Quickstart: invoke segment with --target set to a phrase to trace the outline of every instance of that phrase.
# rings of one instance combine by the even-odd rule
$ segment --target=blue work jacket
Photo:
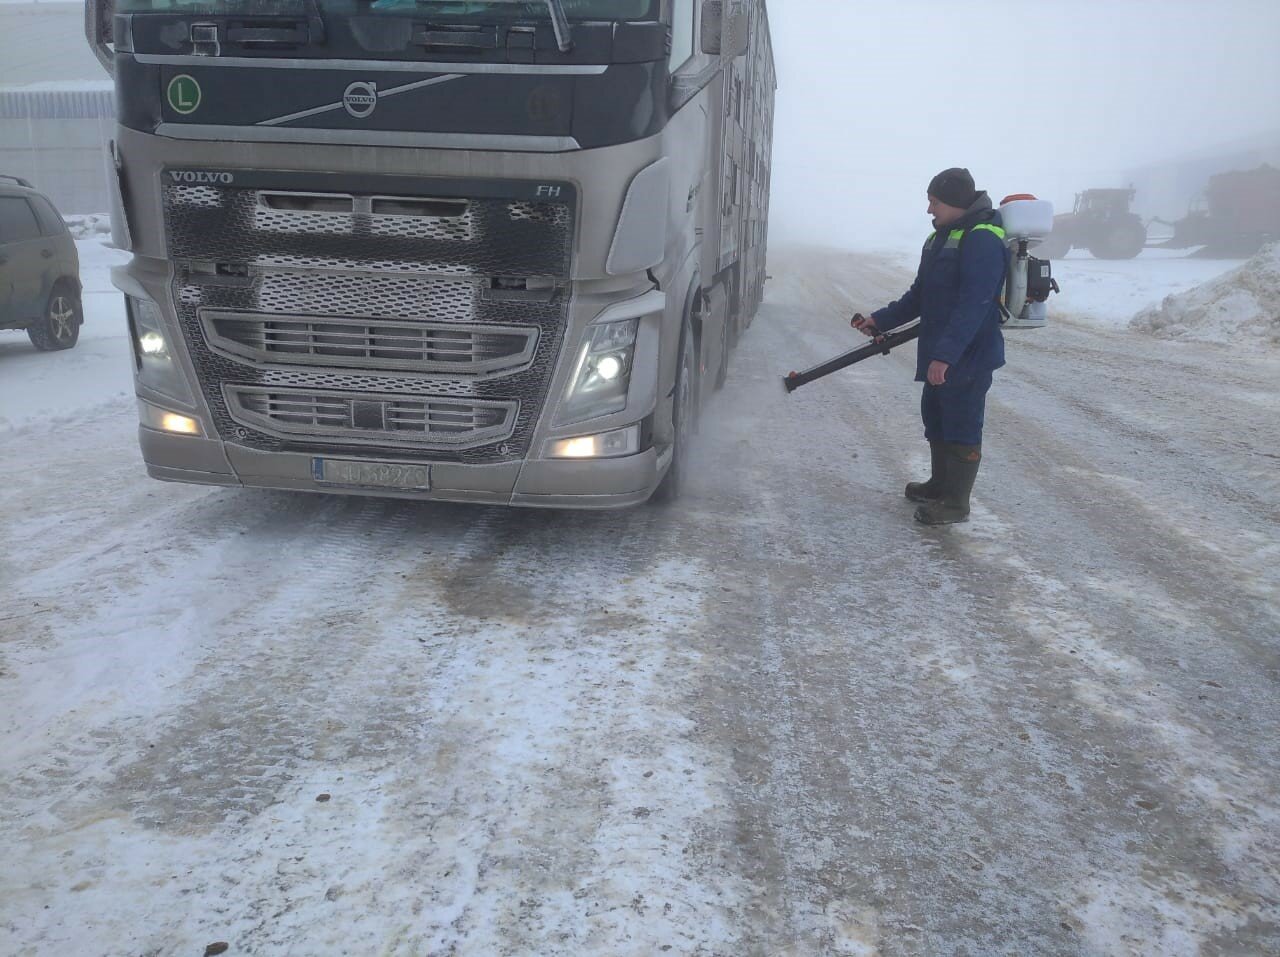
[[[916,380],[925,382],[930,361],[938,360],[948,364],[947,383],[960,383],[1004,366],[1005,359],[999,299],[1006,276],[1008,258],[1000,218],[984,192],[959,221],[930,235],[925,243],[918,272],[910,289],[900,299],[871,314],[877,328],[882,333],[920,317],[921,329],[918,342]]]

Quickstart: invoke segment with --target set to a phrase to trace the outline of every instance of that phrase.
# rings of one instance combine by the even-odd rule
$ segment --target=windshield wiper
[[[573,49],[573,43],[568,19],[563,7],[562,0],[545,0],[556,38],[558,48],[561,53],[570,53]]]
[[[574,45],[569,21],[564,9],[562,0],[544,0],[552,25],[558,49],[562,53],[569,53],[574,49]],[[490,0],[490,2],[505,4],[517,4],[527,7],[538,0]],[[415,5],[426,6],[438,2],[438,0],[414,0]],[[310,0],[313,4],[317,0]]]
[[[547,8],[549,17],[551,21],[558,49],[562,53],[570,53],[574,48],[570,25],[561,0],[543,0]],[[527,6],[537,0],[494,0],[494,2]],[[426,4],[432,0],[415,0],[421,4]]]
[[[325,26],[320,6],[318,0],[303,0],[307,12],[308,24],[311,44],[324,43],[325,39]]]

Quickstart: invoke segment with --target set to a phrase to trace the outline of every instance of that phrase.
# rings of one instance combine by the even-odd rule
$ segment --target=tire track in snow
[[[988,832],[985,823],[980,820],[967,822],[970,826],[966,828],[963,821],[951,821],[951,827],[959,825],[958,834],[964,834],[967,829],[970,838],[992,845],[993,850],[1001,852],[1006,860],[993,862],[988,858],[986,868],[981,872],[984,876],[990,875],[992,867],[1001,867],[1007,871],[1004,875],[996,874],[994,879],[1008,882],[1009,888],[1004,893],[1010,893],[1014,886],[1020,888],[1017,892],[1023,900],[1033,895],[1031,888],[1038,888],[1034,895],[1042,898],[1042,907],[1052,913],[1055,909],[1061,916],[1062,929],[1068,932],[1063,936],[1054,936],[1060,930],[1048,920],[1037,928],[1040,933],[1045,934],[1037,948],[1038,952],[1051,953],[1075,953],[1082,944],[1076,935],[1084,933],[1086,929],[1079,916],[1073,912],[1074,900],[1072,888],[1082,884],[1089,878],[1105,873],[1096,862],[1099,858],[1109,861],[1112,866],[1127,868],[1132,861],[1119,849],[1126,837],[1141,847],[1144,841],[1143,818],[1149,813],[1125,803],[1133,799],[1132,793],[1109,794],[1102,803],[1106,810],[1105,820],[1125,823],[1120,834],[1096,830],[1096,824],[1087,817],[1086,802],[1098,799],[1094,789],[1105,791],[1114,790],[1106,786],[1106,775],[1120,769],[1120,773],[1128,778],[1130,783],[1140,785],[1144,781],[1157,795],[1164,792],[1166,784],[1159,774],[1152,776],[1145,768],[1142,746],[1130,744],[1130,740],[1136,733],[1140,739],[1143,728],[1142,710],[1117,723],[1105,723],[1099,728],[1090,727],[1090,731],[1097,731],[1097,738],[1106,742],[1105,748],[1111,749],[1111,757],[1101,751],[1092,753],[1095,737],[1091,732],[1085,741],[1075,740],[1081,736],[1081,729],[1069,720],[1061,720],[1059,713],[1063,706],[1061,686],[1054,683],[1051,677],[1045,676],[1048,680],[1030,676],[1035,675],[1040,652],[1033,647],[1026,647],[1022,637],[1025,633],[1025,625],[1018,621],[1018,617],[1010,614],[1008,606],[1000,603],[1009,599],[1005,596],[1020,594],[1017,581],[1005,581],[997,574],[993,576],[987,569],[988,560],[982,557],[981,549],[976,555],[967,544],[973,533],[981,529],[986,517],[980,512],[972,529],[955,530],[940,537],[934,533],[922,532],[920,536],[913,536],[918,542],[922,536],[925,542],[939,542],[945,547],[948,542],[954,546],[955,574],[947,575],[945,566],[938,569],[933,578],[941,578],[941,582],[915,583],[917,588],[921,584],[936,591],[949,578],[955,581],[951,588],[960,587],[960,596],[952,594],[939,607],[938,612],[945,615],[949,611],[951,621],[964,621],[963,629],[974,638],[984,637],[986,643],[974,646],[975,650],[965,656],[963,641],[957,643],[940,635],[929,636],[934,649],[934,663],[944,675],[961,687],[977,685],[977,694],[981,696],[984,688],[989,699],[987,709],[995,708],[995,712],[988,717],[964,711],[966,724],[975,729],[981,729],[978,733],[980,741],[985,739],[993,750],[1004,745],[998,738],[998,731],[1002,725],[1010,731],[1025,727],[1027,731],[1022,733],[1026,740],[1019,737],[1017,747],[1022,748],[1028,742],[1033,743],[1034,751],[1031,760],[1040,767],[1038,774],[1029,780],[1042,780],[1052,784],[1052,789],[1039,785],[1028,786],[1028,779],[1021,779],[1015,785],[1004,767],[988,768],[987,777],[996,781],[1004,780],[1009,783],[1003,786],[1018,788],[1024,792],[1024,798],[1034,798],[1031,804],[1032,815],[1022,818],[1013,810],[1020,805],[1010,805],[1007,800],[1001,800],[990,809],[999,815],[1005,832],[1000,838]],[[846,508],[865,511],[876,508],[877,495],[866,499],[868,488],[879,489],[881,495],[897,495],[896,489],[886,491],[883,487],[883,468],[866,473],[866,450],[863,442],[889,447],[896,446],[902,450],[895,454],[891,451],[886,453],[890,473],[900,470],[893,467],[894,462],[900,463],[913,456],[909,449],[916,447],[918,427],[910,417],[911,409],[906,405],[897,415],[889,411],[872,434],[859,436],[857,444],[861,454],[856,467],[862,478],[870,476],[871,482],[866,486],[860,482],[852,489],[864,499],[860,502],[855,500],[846,503]],[[1196,854],[1196,850],[1205,846],[1202,838],[1209,837],[1208,846],[1213,846],[1214,835],[1230,832],[1218,829],[1210,811],[1205,820],[1213,823],[1206,827],[1198,819],[1179,816],[1172,826],[1182,837],[1177,841],[1179,852],[1189,850],[1183,863],[1189,873],[1204,873],[1214,855]],[[1046,884],[1046,875],[1025,870],[1020,876],[1014,877],[1026,866],[1019,861],[1019,847],[1041,845],[1046,842],[1056,845],[1055,849],[1046,853],[1073,862],[1058,879]],[[1169,914],[1161,910],[1165,905],[1166,892],[1175,900],[1179,889],[1173,885],[1176,881],[1170,880],[1162,884],[1152,885],[1137,893],[1129,892],[1128,899],[1133,915],[1140,916],[1155,915],[1170,920]],[[870,392],[870,400],[876,413],[880,413],[880,404],[876,394],[881,384],[877,382],[873,388],[871,383],[879,374],[876,370],[862,371],[873,365],[869,362],[867,366],[860,366],[857,373],[833,380],[843,385],[847,382],[846,393],[853,393],[852,407],[858,410]],[[952,935],[938,935],[938,923],[935,917],[931,920],[927,914],[917,921],[908,915],[889,915],[888,921],[882,913],[880,922],[891,925],[895,919],[904,927],[924,925],[933,931],[932,946],[943,949],[955,948],[959,940],[964,940],[961,928],[951,928]],[[1043,469],[1028,466],[1009,477],[1011,487],[1021,488],[1028,487],[1042,488],[1056,495],[1062,494],[1064,487],[1051,484],[1052,476],[1045,474]],[[1230,938],[1231,930],[1228,926],[1222,933],[1222,939],[1247,939],[1252,940],[1264,947],[1275,932],[1275,926],[1266,922],[1266,910],[1257,911],[1261,914],[1261,922],[1249,930],[1239,931],[1250,936],[1243,938]],[[1259,888],[1267,888],[1274,875],[1264,870],[1247,876],[1245,885],[1252,881],[1252,892],[1246,887],[1245,898],[1252,894],[1252,906],[1256,908],[1259,900],[1265,906],[1268,892],[1263,890],[1259,897]],[[867,517],[862,528],[856,530],[864,534],[850,534],[848,540],[861,552],[866,552],[868,542],[881,543],[881,536],[870,531],[876,524],[874,518]],[[812,536],[815,524],[834,530],[829,511],[824,513],[827,517],[825,526],[814,520],[813,516],[804,516],[798,512],[791,516],[798,534],[803,535],[806,531]],[[1116,620],[1106,616],[1119,614],[1121,622],[1127,617],[1124,609],[1092,607],[1080,610],[1078,616],[1084,620]],[[785,777],[804,779],[805,773],[804,764],[798,765],[784,755],[771,754],[771,760],[781,764],[780,773]],[[965,773],[963,769],[951,768],[953,779],[962,781],[968,790],[975,790],[984,795],[990,794],[990,788],[972,780],[972,771]],[[1202,934],[1200,939],[1207,940],[1214,937],[1214,923],[1210,920],[1205,920],[1202,926],[1196,927],[1195,920],[1206,913],[1190,908],[1193,929],[1198,929]],[[884,726],[886,721],[882,715],[870,719],[872,732],[871,741],[879,739],[893,739]],[[981,951],[988,947],[996,946],[1001,939],[1007,940],[1011,928],[1005,928],[1006,934],[1002,937],[969,939],[970,945]],[[765,801],[761,802],[765,808],[780,806],[794,808],[798,805],[804,806],[799,795],[787,795],[791,800]],[[799,475],[792,476],[792,485],[811,490],[815,487],[809,471],[801,469]],[[965,886],[965,877],[972,881],[973,875],[965,873],[971,867],[962,861],[960,866],[952,869],[951,873],[960,875],[953,880],[958,889]],[[1000,908],[1008,906],[995,903],[1002,898],[998,895],[991,897],[992,888],[982,886],[993,878],[988,876],[987,881],[981,881],[976,889],[979,894],[987,895],[990,906]],[[906,948],[901,952],[916,952],[911,945],[889,939],[882,941],[887,953],[898,952],[895,948]],[[868,675],[876,675],[882,668],[873,660],[863,662],[864,670],[860,673],[864,686]],[[1237,797],[1250,792],[1251,784],[1234,779],[1230,786]],[[1097,529],[1097,534],[1104,536],[1103,541],[1109,545],[1115,538],[1116,525],[1112,523],[1109,527]],[[877,562],[874,554],[870,560],[873,580],[879,583],[884,577],[879,566],[890,562]],[[1066,836],[1074,830],[1079,832],[1083,822],[1090,822],[1083,832],[1083,839],[1074,843]],[[911,846],[929,847],[931,841],[914,832]],[[1033,601],[1029,607],[1041,616],[1048,615],[1052,618],[1054,613],[1050,608],[1042,608]],[[903,760],[900,754],[880,754],[890,765],[901,764]],[[793,862],[804,859],[804,850],[796,847],[794,855],[782,855],[783,859]],[[909,545],[898,543],[888,549],[898,555],[909,554]],[[894,581],[895,588],[912,588],[911,578],[915,577],[908,570],[905,581]],[[1184,680],[1182,691],[1190,691],[1189,698],[1194,699],[1195,680]],[[950,900],[951,896],[944,887],[930,889],[936,892],[936,899]],[[927,793],[929,789],[927,782],[915,777],[910,783]],[[1087,713],[1077,705],[1069,705],[1067,713],[1071,715]],[[1045,524],[1054,528],[1057,524],[1052,516],[1043,516],[1048,522],[1036,522],[1039,528]],[[964,612],[965,605],[963,601],[957,604],[956,599],[964,595],[969,595],[969,614]],[[797,602],[806,594],[792,586],[792,600]],[[1134,623],[1142,631],[1149,631],[1152,623],[1140,620]],[[922,872],[919,866],[910,866],[906,869],[918,880]],[[887,587],[880,589],[880,600],[892,602],[892,592],[886,595]],[[913,717],[923,723],[928,723],[927,712],[917,712]],[[769,814],[766,810],[753,814],[748,812],[747,817],[753,819],[762,815],[768,820]],[[1168,802],[1163,804],[1162,814],[1177,802],[1171,796]],[[816,333],[819,340],[829,336],[834,339],[834,331]],[[874,754],[877,750],[873,743],[864,745],[862,749]],[[778,509],[777,518],[784,520],[788,514],[785,509]],[[830,788],[816,787],[815,792],[822,794],[830,794]],[[1079,781],[1073,781],[1074,776],[1084,775],[1083,780],[1087,786],[1082,788]],[[1244,824],[1248,830],[1248,818],[1235,820],[1235,825]],[[997,467],[1003,472],[1010,472],[1009,468],[1001,464],[997,458]],[[855,695],[866,688],[850,687],[850,694]],[[875,694],[872,699],[879,701],[887,700],[885,695]],[[1174,916],[1183,919],[1184,925],[1188,914],[1175,912]],[[1268,769],[1263,776],[1264,781],[1268,775],[1274,778],[1274,769]],[[1114,921],[1102,929],[1109,931],[1114,930],[1116,925]],[[753,829],[751,837],[755,841],[763,840]],[[954,659],[949,663],[948,658],[958,653],[961,657],[959,661]],[[802,723],[804,727],[814,728],[815,724],[811,721]],[[901,422],[908,427],[899,432],[896,425]],[[757,448],[768,448],[768,442],[759,442]],[[793,454],[792,461],[809,461]],[[814,689],[811,683],[805,691],[812,696]],[[794,328],[789,328],[787,334],[793,336],[798,333]],[[801,318],[800,314],[786,317],[793,321]],[[989,494],[982,497],[999,501],[998,497]],[[932,796],[935,800],[946,800],[935,792]],[[836,424],[828,420],[827,428],[837,428]],[[1021,835],[1021,843],[1012,839],[1012,835]],[[1019,933],[1026,934],[1026,926],[1021,924]],[[853,426],[857,421],[855,416],[847,421]],[[770,714],[771,722],[777,722],[777,715]],[[717,694],[726,694],[723,688],[717,688]],[[832,611],[838,613],[841,607],[837,604]],[[830,887],[831,881],[829,877],[823,886]],[[847,752],[852,756],[859,752],[854,749]],[[1082,844],[1085,848],[1083,853],[1076,848]],[[893,635],[885,636],[886,641],[892,641]],[[910,514],[908,506],[902,517]],[[785,831],[785,826],[779,823],[777,827]],[[838,405],[838,400],[834,400],[829,405]],[[906,726],[910,729],[912,722],[906,721]],[[1141,874],[1141,868],[1135,865],[1136,871]],[[752,693],[759,689],[751,685]],[[1208,899],[1212,899],[1212,884]],[[1077,940],[1076,944],[1069,944],[1070,940]],[[927,952],[931,945],[923,945]],[[1066,498],[1076,504],[1068,494]],[[874,849],[871,853],[884,853]],[[1231,925],[1231,921],[1226,919],[1225,924]],[[823,351],[835,352],[836,348]],[[757,385],[760,390],[768,387]],[[992,642],[996,647],[993,655]],[[806,434],[798,429],[797,434]],[[932,604],[923,600],[921,604]],[[1050,541],[1056,536],[1050,534]],[[859,606],[858,611],[863,612],[863,608]],[[1125,700],[1123,693],[1119,700]],[[1012,756],[1005,755],[1006,761]],[[1142,692],[1134,692],[1135,697]],[[1137,721],[1132,726],[1129,721]],[[1098,937],[1095,930],[1094,941]],[[1205,811],[1202,805],[1198,810]],[[889,654],[893,653],[891,644]],[[815,680],[811,675],[809,681]]]
[[[677,714],[655,719],[655,727],[631,728],[634,686],[685,669],[662,664],[689,624],[644,611],[657,597],[659,609],[679,607],[682,581],[697,569],[653,567],[653,557],[618,551],[612,530],[603,519],[576,520],[558,535],[555,520],[511,512],[231,491],[207,503],[203,521],[231,540],[213,573],[219,587],[268,573],[277,585],[272,595],[245,593],[232,615],[208,623],[219,643],[187,690],[180,712],[155,731],[143,757],[114,765],[92,801],[63,801],[50,825],[84,827],[108,848],[126,848],[147,838],[171,886],[146,912],[159,928],[181,917],[183,941],[231,928],[243,939],[279,944],[316,933],[298,899],[316,890],[349,900],[344,934],[326,940],[364,939],[410,952],[428,938],[467,947],[497,927],[536,942],[546,929],[607,949],[644,929],[686,944],[725,936],[731,899],[701,887],[685,853],[686,834],[710,825],[713,785],[698,783],[714,761],[665,740],[682,725]],[[515,730],[500,715],[478,722],[484,741],[473,740],[474,703],[454,700],[471,683],[512,694],[513,661],[493,649],[508,628],[540,624],[551,649],[531,675],[530,688],[558,715],[547,751],[564,769],[529,807],[542,810],[569,803],[560,816],[518,823],[518,810],[531,795],[469,793],[470,801],[448,800],[438,819],[485,838],[450,858],[418,842],[411,872],[431,873],[433,861],[458,895],[451,903],[425,886],[406,894],[390,892],[360,843],[345,844],[355,871],[332,859],[326,868],[287,863],[312,825],[296,812],[309,782],[326,787],[378,810],[385,821],[364,837],[393,863],[404,858],[387,833],[411,834],[418,817],[403,810],[443,799],[398,768],[429,766],[440,756],[463,754],[454,774],[478,770],[464,743],[471,739],[492,773],[476,775],[485,783],[525,769],[504,751]],[[81,863],[83,913],[111,924],[105,887],[128,888],[137,877],[104,853]],[[452,924],[421,933],[432,920],[410,921],[393,946],[376,934],[392,903],[456,914]],[[648,852],[680,866],[649,882],[634,879],[646,867],[634,858],[635,831],[672,830]],[[503,611],[493,596],[527,591],[532,598],[498,615],[481,615],[473,594],[460,604],[458,575],[488,584],[489,610]],[[596,646],[593,667],[575,670],[574,654],[586,635],[630,639],[638,627],[644,640],[638,649]],[[440,656],[429,669],[406,667],[386,645],[389,636]],[[583,560],[567,573],[547,560],[586,538]],[[574,829],[593,853],[559,859],[556,844]],[[587,774],[576,767],[593,732],[602,733],[597,766]],[[512,856],[509,832],[522,830],[545,851]],[[616,623],[582,613],[585,602],[621,607]],[[126,837],[100,834],[103,804],[112,823],[130,822]],[[565,884],[547,891],[548,864],[566,863]],[[143,945],[151,938],[144,928],[122,927],[123,937]],[[469,720],[437,726],[452,702]],[[657,518],[644,516],[627,530],[646,536]],[[530,887],[519,900],[495,874]],[[574,806],[575,799],[598,794],[600,808]],[[545,895],[540,913],[524,913],[528,899]],[[620,578],[612,590],[599,587],[601,572]],[[441,700],[423,696],[439,674]],[[45,924],[37,939],[66,940]],[[662,802],[652,793],[658,785],[675,787]],[[607,715],[578,727],[593,708]],[[472,879],[454,886],[471,859]],[[608,678],[620,668],[641,678]],[[609,872],[634,875],[619,885]],[[655,716],[662,697],[648,693]],[[647,805],[627,795],[646,791]],[[564,710],[579,695],[582,707]]]
[[[1238,581],[1213,573],[1192,589],[1209,559],[1153,518],[1126,526],[1116,503],[1090,523],[1092,491],[1060,473],[1072,449],[1010,412],[992,416],[994,450],[971,526],[939,533],[915,528],[899,486],[924,460],[906,355],[874,362],[782,398],[777,363],[823,358],[855,343],[842,315],[901,290],[883,262],[806,254],[772,262],[777,281],[707,419],[697,455],[705,468],[680,508],[585,516],[160,486],[142,481],[110,443],[68,429],[50,454],[82,445],[112,501],[135,500],[118,520],[118,549],[104,549],[109,515],[94,516],[92,547],[49,524],[60,582],[81,552],[110,587],[94,592],[98,626],[146,607],[135,577],[148,568],[168,584],[152,617],[189,604],[196,622],[164,624],[198,666],[119,709],[61,718],[50,740],[77,756],[20,798],[36,815],[0,851],[22,846],[32,887],[0,886],[13,951],[84,952],[104,938],[131,952],[187,953],[215,938],[257,952],[523,954],[831,954],[999,953],[1180,953],[1275,949],[1275,864],[1267,837],[1277,772],[1264,732],[1271,713],[1261,655]],[[1023,360],[1043,381],[1045,411],[1080,357],[1069,353]],[[59,591],[51,640],[65,649],[74,602]],[[41,491],[38,510],[56,509],[65,476]],[[1101,440],[1086,462],[1097,470],[1118,450]],[[16,555],[32,555],[40,536],[27,526]],[[117,672],[104,674],[107,691],[130,688]],[[1169,351],[1142,341],[1130,347],[1144,357]],[[1234,640],[1225,654],[1204,638]]]
[[[739,367],[753,392],[729,395],[725,403],[750,422],[728,426],[726,444],[739,455],[717,471],[745,477],[723,496],[749,495],[747,513],[768,515],[768,522],[736,523],[728,540],[758,559],[743,571],[761,575],[761,582],[734,581],[730,604],[708,623],[707,636],[742,634],[744,647],[718,641],[728,659],[707,679],[707,731],[734,753],[738,772],[739,844],[757,893],[753,924],[759,931],[750,954],[799,953],[927,952],[952,948],[965,938],[921,931],[932,922],[920,899],[943,899],[960,913],[970,912],[955,896],[971,863],[961,849],[927,839],[938,823],[918,801],[921,793],[944,802],[954,784],[925,752],[904,762],[896,742],[919,734],[912,722],[927,722],[928,709],[901,700],[911,687],[901,676],[906,607],[888,588],[860,594],[841,571],[848,563],[878,583],[893,573],[891,555],[919,541],[897,502],[886,515],[877,501],[896,492],[901,459],[881,430],[893,428],[894,414],[865,423],[855,414],[846,420],[853,435],[826,419],[824,454],[795,447],[812,433],[798,426],[808,408],[767,391],[776,370],[768,368],[785,345],[771,339],[797,335],[792,316],[776,313]],[[932,581],[936,612],[964,597],[951,584]],[[808,404],[838,408],[849,399],[812,390]],[[933,630],[910,639],[913,651],[945,644]],[[750,448],[734,440],[735,426],[753,436]],[[875,702],[890,703],[900,714],[877,713]],[[980,935],[972,944],[980,950],[994,938]],[[712,551],[727,545],[712,538]],[[889,660],[875,659],[882,646]]]

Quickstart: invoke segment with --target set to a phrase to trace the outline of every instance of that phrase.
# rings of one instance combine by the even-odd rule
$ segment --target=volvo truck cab
[[[618,507],[676,493],[686,467],[688,436],[700,402],[723,379],[730,349],[757,310],[764,279],[774,79],[765,3],[680,0],[551,0],[547,2],[464,2],[385,0],[89,0],[86,25],[89,42],[116,81],[118,124],[110,155],[117,185],[112,235],[133,257],[113,275],[126,297],[133,342],[143,456],[151,476],[176,481],[541,506]]]

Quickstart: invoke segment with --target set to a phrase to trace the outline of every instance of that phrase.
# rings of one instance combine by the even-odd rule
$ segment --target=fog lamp
[[[203,436],[204,432],[200,421],[193,417],[160,408],[142,400],[138,400],[140,422],[146,427],[171,434],[191,436]]]
[[[636,424],[627,428],[599,434],[556,440],[549,442],[546,449],[546,457],[575,459],[606,458],[618,457],[635,454],[639,451],[640,437],[640,425]]]
[[[199,423],[193,418],[170,412],[166,412],[161,418],[161,429],[167,432],[188,435],[199,435],[201,431]]]

